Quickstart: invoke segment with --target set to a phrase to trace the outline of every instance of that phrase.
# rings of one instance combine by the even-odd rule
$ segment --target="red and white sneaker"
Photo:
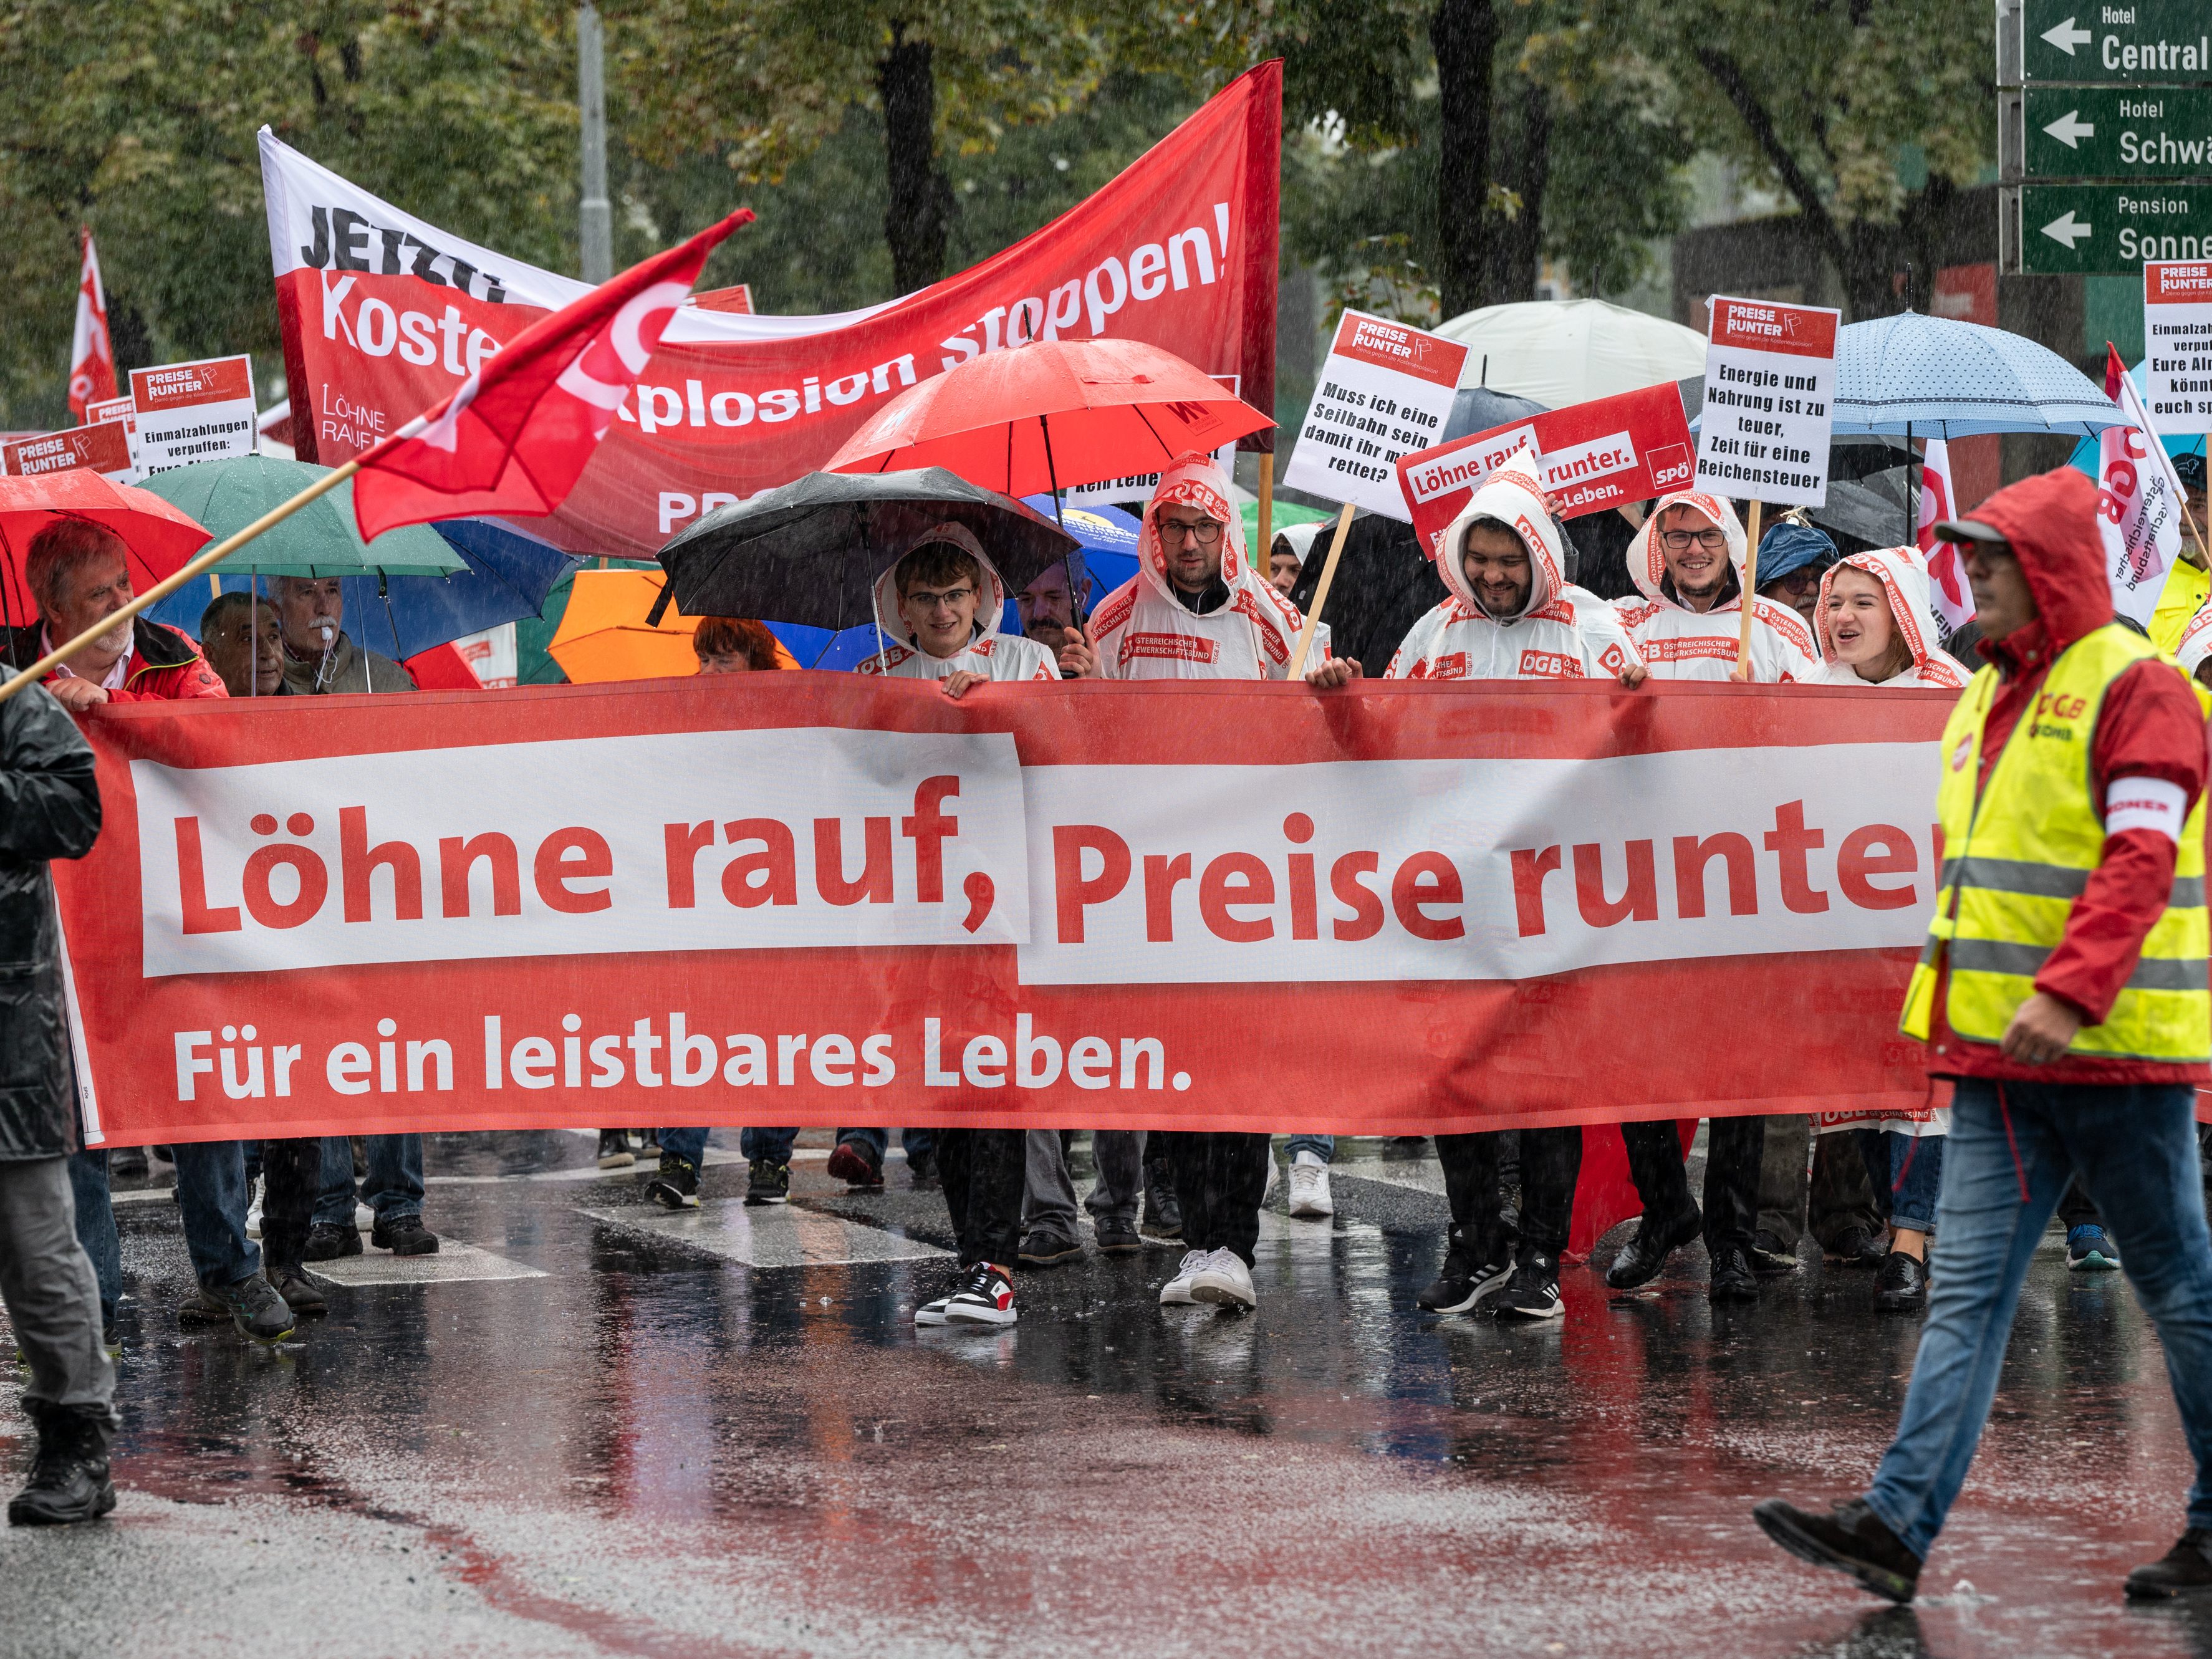
[[[1013,1289],[1008,1273],[990,1263],[980,1263],[972,1268],[960,1286],[944,1301],[943,1319],[946,1324],[1011,1326],[1017,1321]]]

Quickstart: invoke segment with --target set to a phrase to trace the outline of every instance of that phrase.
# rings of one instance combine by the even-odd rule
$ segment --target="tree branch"
[[[1798,204],[1801,211],[1811,222],[1838,270],[1849,276],[1849,252],[1838,222],[1821,199],[1817,187],[1779,137],[1772,118],[1731,56],[1711,47],[1693,47],[1693,56],[1729,99],[1780,180]]]

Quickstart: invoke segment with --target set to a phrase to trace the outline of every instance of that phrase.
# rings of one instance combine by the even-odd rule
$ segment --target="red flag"
[[[73,336],[69,385],[69,408],[82,423],[88,404],[118,396],[118,380],[101,279],[94,242],[88,228],[82,228],[81,277]]]
[[[558,507],[577,480],[715,245],[755,216],[742,209],[682,243],[636,265],[528,328],[481,366],[446,400],[414,419],[362,457],[353,489],[357,526],[366,539],[402,526],[471,514],[547,514]]]

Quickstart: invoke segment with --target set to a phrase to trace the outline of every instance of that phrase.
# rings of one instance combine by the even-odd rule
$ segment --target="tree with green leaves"
[[[1672,82],[1672,112],[1702,148],[1728,158],[1789,199],[1838,275],[1850,314],[1862,318],[1897,311],[1906,302],[1893,279],[1909,264],[1928,271],[1947,216],[1995,159],[1991,15],[1985,0],[1592,0],[1588,26],[1632,46]]]

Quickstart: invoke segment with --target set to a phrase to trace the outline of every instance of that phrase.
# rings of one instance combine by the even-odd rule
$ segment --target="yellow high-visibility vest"
[[[2054,661],[2034,704],[2014,726],[1977,801],[1984,721],[2000,682],[1994,667],[1978,672],[1949,718],[1943,737],[1938,816],[1944,836],[1944,859],[1928,940],[1909,988],[1899,1027],[1911,1036],[1928,1037],[1939,962],[1948,953],[1948,1023],[1960,1038],[1996,1044],[2063,934],[2072,904],[2102,859],[2105,802],[2094,798],[2089,757],[2099,716],[2109,685],[2135,663],[2160,655],[2148,641],[2115,623],[2086,635]],[[2212,988],[2209,988],[2203,807],[2201,796],[2183,827],[2169,905],[2147,936],[2137,965],[2103,1024],[2081,1027],[2069,1054],[2186,1064],[2212,1059]]]

